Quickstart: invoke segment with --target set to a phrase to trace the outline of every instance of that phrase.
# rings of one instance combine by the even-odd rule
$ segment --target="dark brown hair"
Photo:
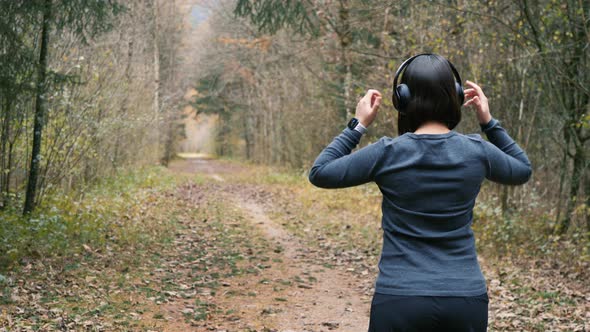
[[[459,98],[455,84],[455,78],[448,62],[444,57],[436,54],[427,54],[415,58],[405,69],[402,75],[401,82],[408,86],[411,93],[411,98],[404,113],[398,113],[398,134],[402,135],[407,132],[414,132],[423,124],[430,121],[435,121],[444,124],[451,130],[455,128],[461,120],[461,107]]]

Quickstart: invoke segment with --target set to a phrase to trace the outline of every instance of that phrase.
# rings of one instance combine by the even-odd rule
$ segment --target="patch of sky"
[[[193,28],[197,26],[208,18],[210,14],[210,9],[202,6],[200,5],[194,5],[191,10],[191,20]]]

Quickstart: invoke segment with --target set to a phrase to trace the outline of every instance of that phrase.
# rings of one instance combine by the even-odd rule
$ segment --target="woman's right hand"
[[[377,90],[369,89],[366,94],[358,103],[356,109],[355,116],[366,129],[374,120],[376,116],[381,103],[382,97],[381,93]]]
[[[473,82],[467,80],[466,85],[470,87],[464,91],[465,98],[467,99],[463,106],[475,105],[476,115],[479,123],[483,125],[488,123],[492,118],[489,109],[488,100],[482,90],[480,86]]]

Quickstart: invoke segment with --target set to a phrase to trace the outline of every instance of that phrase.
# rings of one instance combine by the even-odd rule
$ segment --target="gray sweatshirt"
[[[478,134],[463,134],[453,131],[443,134],[422,134],[406,133],[395,138],[383,137],[376,142],[351,153],[358,144],[362,135],[356,131],[346,128],[320,153],[309,173],[309,181],[316,186],[324,188],[340,188],[375,182],[383,195],[382,212],[383,245],[375,291],[382,294],[428,296],[474,296],[487,292],[486,283],[477,260],[474,236],[471,226],[474,206],[481,184],[485,178],[495,182],[511,185],[523,184],[529,180],[532,172],[531,165],[525,153],[514,141],[495,118],[480,127],[490,141],[485,140]]]

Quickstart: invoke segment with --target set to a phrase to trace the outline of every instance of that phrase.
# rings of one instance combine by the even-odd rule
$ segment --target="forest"
[[[309,170],[319,153],[346,127],[360,98],[371,88],[384,95],[378,116],[361,142],[361,148],[386,136],[397,136],[397,113],[391,100],[395,70],[408,57],[425,52],[441,54],[453,63],[463,78],[480,84],[489,100],[491,113],[526,153],[533,167],[532,177],[523,187],[484,182],[474,210],[473,230],[490,294],[490,331],[590,331],[590,134],[590,2],[582,0],[413,1],[357,0],[26,0],[0,0],[0,313],[0,331],[86,330],[91,331],[264,331],[305,330],[366,331],[371,294],[381,247],[380,193],[374,184],[338,191],[321,191],[307,181]],[[462,133],[481,133],[472,108],[463,106],[462,120],[455,130]],[[342,302],[318,294],[319,311],[305,294],[332,293],[347,287]],[[352,209],[359,199],[368,203],[359,212]]]

